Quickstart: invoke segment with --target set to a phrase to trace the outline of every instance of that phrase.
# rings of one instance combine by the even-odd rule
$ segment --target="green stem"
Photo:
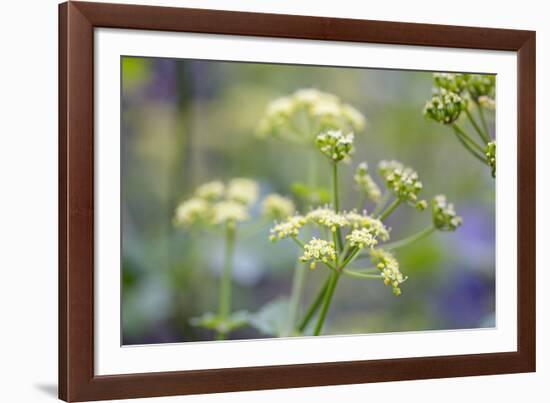
[[[399,205],[401,202],[402,201],[398,198],[397,198],[379,215],[378,219],[382,221],[388,217]]]
[[[476,106],[478,110],[478,113],[480,117],[484,131],[485,135],[486,133],[485,140],[488,144],[491,140],[489,133],[489,128],[485,118],[483,108],[480,104],[476,102]]]
[[[220,288],[219,313],[220,321],[224,321],[230,313],[231,305],[232,270],[235,239],[235,223],[226,223],[225,246],[224,265]],[[218,339],[223,340],[227,335],[223,332],[219,332]]]
[[[299,328],[300,334],[304,332],[307,326],[322,302],[326,291],[330,282],[330,276],[325,282],[323,286],[319,291],[316,297],[312,303],[309,307],[303,319],[300,323]]]
[[[462,138],[474,148],[483,154],[485,153],[485,151],[483,147],[482,147],[474,140],[459,126],[455,123],[453,123],[452,126],[462,137]]]
[[[294,236],[291,236],[291,239],[302,249],[304,249],[305,245],[298,239]]]
[[[461,134],[457,129],[453,127],[455,135],[457,136],[457,138],[466,149],[475,157],[485,164],[487,163],[485,158],[483,157],[485,156],[480,155],[478,151],[477,151],[468,144],[464,139]]]
[[[340,273],[336,271],[331,273],[331,277],[329,279],[329,283],[326,292],[325,292],[321,308],[317,322],[314,331],[314,336],[318,336],[320,334],[324,324],[325,319],[329,309],[332,299],[340,274]]]
[[[385,192],[375,207],[372,214],[373,216],[377,216],[382,210],[388,201],[391,195],[389,191],[386,190]]]
[[[285,336],[291,336],[294,332],[296,320],[298,313],[298,309],[300,302],[303,288],[304,284],[305,276],[307,269],[305,264],[297,261],[294,269],[295,269],[292,282],[292,286],[290,299],[289,304],[289,313],[287,323],[286,332]]]
[[[351,277],[357,278],[368,279],[380,279],[382,275],[378,274],[370,274],[358,272],[346,269],[342,270],[342,271],[344,275],[345,274]]]
[[[333,203],[336,214],[340,211],[339,199],[338,184],[338,167],[337,162],[333,162],[333,169],[332,174],[333,178]],[[342,244],[342,240],[340,228],[337,228],[336,233],[336,240],[335,245],[340,252],[343,246]]]
[[[382,249],[387,250],[393,250],[409,245],[426,237],[432,234],[436,229],[432,224],[430,226],[416,233],[398,241],[386,244],[381,246]]]
[[[488,135],[481,129],[473,117],[468,109],[466,107],[465,111],[468,118],[475,130],[478,134],[480,138],[484,143],[488,143],[490,140],[487,139]]]

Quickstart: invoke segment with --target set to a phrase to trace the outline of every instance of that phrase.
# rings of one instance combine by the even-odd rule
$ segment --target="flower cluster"
[[[371,247],[375,246],[378,242],[375,237],[373,229],[362,228],[360,229],[355,229],[350,232],[345,238],[349,241],[350,246],[355,247],[359,249],[363,249],[365,247]]]
[[[307,223],[306,218],[300,215],[296,215],[288,218],[285,222],[277,223],[270,231],[270,240],[275,241],[290,237],[295,237],[299,235],[299,230]]]
[[[226,198],[243,204],[247,206],[251,205],[257,200],[259,192],[258,184],[254,181],[246,178],[237,178],[230,181],[227,188],[226,194]]]
[[[213,213],[213,217],[212,219],[214,224],[233,223],[245,221],[250,218],[249,214],[245,205],[236,201],[232,200],[224,200],[217,203],[212,206]]]
[[[336,259],[336,252],[334,243],[320,239],[314,238],[310,241],[304,245],[304,249],[303,254],[299,259],[303,262],[311,261],[310,268],[313,269],[315,268],[317,262],[328,263],[334,262]]]
[[[196,197],[198,198],[192,198],[181,203],[176,209],[174,220],[174,224],[178,226],[189,227],[198,222],[208,220],[211,214],[210,204],[206,200]]]
[[[456,121],[467,106],[467,101],[457,93],[449,91],[442,87],[439,92],[434,95],[425,105],[423,113],[428,118],[443,124],[450,124]]]
[[[277,194],[268,194],[264,199],[262,203],[262,214],[270,218],[277,219],[285,219],[293,214],[294,214],[295,208],[293,201],[290,199]]]
[[[493,100],[494,103],[495,93],[496,77],[495,75],[491,75],[469,74],[467,80],[467,90],[470,96],[474,102],[480,102],[480,97],[486,97]]]
[[[264,116],[260,122],[258,130],[259,134],[266,137],[270,136],[302,143],[311,141],[319,131],[331,130],[362,131],[365,126],[365,117],[351,105],[343,103],[337,96],[314,89],[301,89],[290,95],[277,98],[268,105]]]
[[[393,160],[389,161],[384,160],[379,163],[379,169],[380,175],[384,180],[389,190],[392,190],[396,197],[403,201],[416,203],[417,208],[421,209],[425,205],[422,203],[417,203],[419,193],[423,187],[422,182],[419,180],[417,172],[397,161]]]
[[[309,212],[306,216],[306,220],[310,223],[315,223],[315,224],[329,228],[331,232],[336,232],[339,227],[344,227],[349,225],[349,222],[347,218],[344,214],[340,214],[336,212],[332,209],[328,207],[320,207],[313,210]]]
[[[488,143],[486,148],[485,153],[487,160],[488,163],[491,168],[492,172],[492,176],[495,177],[496,173],[496,143],[497,142],[493,141],[489,143]]]
[[[330,130],[317,135],[315,142],[316,145],[322,153],[334,162],[338,162],[343,161],[347,162],[354,150],[353,145],[354,136],[353,133],[343,134],[342,130]]]
[[[462,223],[462,218],[456,214],[453,204],[448,202],[444,195],[435,196],[432,202],[432,217],[434,226],[439,230],[444,231],[453,231],[457,229]]]
[[[345,217],[353,229],[356,229],[364,227],[373,233],[373,235],[383,241],[388,241],[390,237],[388,228],[383,224],[380,220],[368,215],[364,211],[362,215],[358,213],[354,210],[345,214]]]
[[[357,167],[356,172],[354,176],[354,180],[359,190],[364,193],[367,199],[372,201],[376,203],[380,200],[381,194],[381,190],[373,179],[368,173],[368,166],[366,162],[361,162]]]
[[[438,88],[441,88],[454,93],[461,94],[466,88],[468,84],[467,75],[463,74],[455,73],[434,73],[433,77],[434,81],[434,85]]]
[[[174,220],[175,225],[186,227],[190,227],[196,224],[211,225],[226,223],[232,225],[249,219],[248,207],[255,202],[258,196],[258,184],[252,180],[245,178],[235,178],[229,182],[227,186],[220,181],[214,181],[202,184],[195,191],[193,197],[181,203],[176,209]]]
[[[385,285],[391,285],[393,293],[400,296],[401,292],[399,285],[408,279],[403,276],[399,268],[399,263],[391,253],[381,249],[376,249],[371,252],[371,259],[372,261],[380,271]]]

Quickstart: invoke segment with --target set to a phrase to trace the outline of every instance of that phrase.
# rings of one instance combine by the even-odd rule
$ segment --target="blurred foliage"
[[[190,325],[190,320],[215,309],[223,256],[223,235],[213,232],[192,234],[171,225],[177,203],[189,197],[195,187],[204,182],[247,176],[259,182],[262,196],[275,192],[298,199],[312,193],[303,188],[308,179],[308,164],[321,156],[309,155],[306,147],[255,137],[258,122],[271,100],[303,88],[314,88],[336,94],[367,117],[367,129],[355,138],[356,153],[351,166],[341,168],[341,189],[349,189],[350,195],[342,199],[343,208],[355,208],[353,174],[358,163],[366,159],[373,168],[382,159],[398,159],[417,170],[426,190],[424,199],[445,192],[464,220],[464,227],[451,234],[437,233],[397,253],[404,274],[410,276],[400,298],[393,297],[381,283],[341,279],[325,327],[325,334],[338,334],[405,331],[494,326],[495,292],[495,190],[494,181],[483,165],[462,150],[450,131],[423,118],[422,109],[431,92],[432,73],[422,72],[126,57],[122,58],[122,153],[122,323],[124,344],[138,344],[209,340],[213,332]],[[285,240],[273,246],[268,240],[270,223],[259,221],[260,205],[252,206],[252,222],[244,224],[236,244],[234,276],[234,311],[256,312],[255,319],[263,333],[248,326],[237,328],[231,335],[232,339],[259,338],[275,331],[272,318],[280,314],[288,296],[298,252]],[[430,223],[430,211],[407,215],[403,206],[390,217],[393,241],[407,236]],[[318,270],[306,276],[304,307],[313,298],[328,273]],[[321,203],[327,199],[326,188],[330,188],[328,166],[318,163],[316,198]],[[494,138],[494,121],[487,121]]]

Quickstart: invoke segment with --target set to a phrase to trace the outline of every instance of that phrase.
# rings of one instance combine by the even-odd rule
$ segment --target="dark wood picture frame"
[[[535,33],[526,31],[298,16],[145,6],[68,2],[59,5],[59,398],[68,401],[77,401],[191,394],[374,382],[526,372],[535,371]],[[518,125],[517,129],[518,175],[518,257],[517,278],[518,295],[517,328],[518,352],[513,352],[310,364],[101,376],[94,375],[94,169],[94,29],[98,27],[306,39],[514,51],[518,57]]]

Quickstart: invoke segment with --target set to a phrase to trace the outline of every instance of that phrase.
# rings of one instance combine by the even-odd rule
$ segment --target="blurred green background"
[[[324,334],[338,334],[475,328],[495,326],[495,186],[488,170],[461,147],[449,128],[424,120],[421,109],[431,94],[432,73],[424,72],[128,57],[121,58],[122,76],[122,160],[122,318],[123,344],[138,344],[211,340],[212,332],[189,325],[189,319],[217,309],[219,277],[223,258],[223,235],[191,233],[174,227],[172,221],[177,204],[190,196],[197,185],[214,179],[227,180],[233,177],[249,177],[260,182],[262,196],[273,191],[289,196],[292,183],[306,180],[307,170],[303,149],[297,145],[255,137],[255,129],[269,101],[302,88],[314,88],[334,94],[366,115],[368,122],[366,131],[355,136],[356,153],[351,164],[340,169],[341,189],[348,189],[343,198],[344,208],[355,207],[352,173],[359,162],[368,160],[372,174],[381,159],[397,159],[417,170],[424,185],[423,199],[445,192],[465,222],[455,233],[438,233],[396,253],[403,273],[410,278],[402,285],[403,295],[396,297],[381,282],[341,278],[324,329]],[[268,239],[270,224],[259,233],[238,238],[235,257],[233,310],[243,309],[254,312],[273,299],[289,294],[294,264],[299,252],[289,240],[273,244]],[[429,210],[421,213],[403,205],[389,219],[394,241],[424,228],[431,221]],[[320,267],[306,275],[305,306],[309,303],[328,274],[328,270]],[[267,337],[249,326],[230,334],[231,339]],[[319,163],[326,171],[326,186],[330,179],[328,164]],[[257,206],[251,211],[257,216],[260,210]],[[494,137],[494,121],[489,121]]]

